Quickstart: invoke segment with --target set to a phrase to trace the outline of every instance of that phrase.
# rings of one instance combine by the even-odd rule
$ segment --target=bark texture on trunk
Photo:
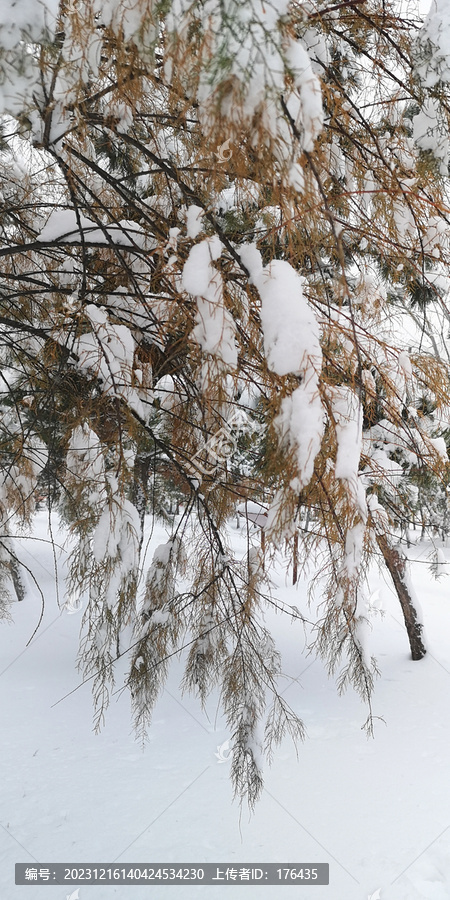
[[[294,536],[293,543],[293,584],[296,585],[298,578],[298,533],[296,532]]]
[[[9,566],[11,577],[17,598],[18,601],[23,601],[25,594],[25,587],[21,576],[20,567],[17,559],[12,555],[9,561]]]
[[[427,653],[422,638],[423,625],[418,620],[417,612],[409,589],[406,574],[407,561],[402,553],[391,545],[386,535],[381,534],[377,536],[377,542],[393,581],[402,609],[413,660],[420,660]]]
[[[147,511],[148,497],[148,487],[149,475],[153,458],[151,454],[145,453],[141,454],[137,454],[134,465],[132,492],[131,500],[138,512],[141,526],[141,535],[139,547],[139,554],[142,547],[145,516]]]

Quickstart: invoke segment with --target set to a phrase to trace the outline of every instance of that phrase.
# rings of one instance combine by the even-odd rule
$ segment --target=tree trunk
[[[18,561],[15,556],[11,556],[9,562],[9,566],[11,577],[17,598],[18,601],[23,601],[25,596],[25,587],[21,576],[20,567]]]
[[[376,539],[383,556],[384,560],[392,578],[402,609],[413,660],[420,660],[425,655],[426,651],[422,638],[423,625],[419,622],[417,614],[408,586],[406,578],[406,568],[407,562],[403,554],[390,545],[386,535],[380,534]]]
[[[296,532],[294,536],[293,543],[293,585],[297,584],[298,576],[298,533]]]
[[[141,536],[139,550],[140,551],[142,546],[145,516],[147,511],[148,495],[148,482],[150,469],[152,461],[152,455],[148,453],[138,453],[135,460],[133,478],[132,493],[131,500],[138,512],[141,526]]]

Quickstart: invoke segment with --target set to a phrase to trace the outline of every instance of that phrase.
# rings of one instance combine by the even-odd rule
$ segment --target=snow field
[[[375,739],[367,739],[361,728],[367,714],[354,692],[339,697],[321,662],[307,653],[302,629],[285,616],[266,612],[282,653],[285,676],[280,686],[293,709],[303,717],[308,737],[298,750],[286,739],[265,774],[265,790],[253,816],[232,801],[229,777],[230,736],[218,710],[218,695],[211,697],[206,718],[193,696],[180,696],[181,663],[176,661],[154,714],[148,745],[143,753],[131,729],[128,696],[120,690],[126,668],[125,659],[117,663],[116,689],[101,734],[93,734],[90,686],[86,685],[60,700],[80,683],[75,668],[81,614],[57,609],[51,547],[36,538],[47,539],[46,513],[39,513],[35,539],[22,541],[22,551],[43,589],[46,604],[43,622],[29,647],[25,646],[39,617],[40,599],[30,583],[26,600],[13,606],[14,625],[2,624],[0,688],[4,727],[0,765],[1,801],[0,830],[0,895],[3,900],[66,900],[74,886],[14,886],[14,862],[98,862],[150,864],[198,863],[329,862],[330,886],[282,888],[282,900],[364,900],[379,891],[380,900],[439,900],[450,897],[450,783],[448,773],[450,667],[448,590],[446,577],[433,583],[428,566],[429,545],[419,544],[410,550],[415,588],[423,608],[429,652],[421,662],[411,662],[400,607],[388,583],[375,570],[372,574],[366,643],[381,669],[373,700],[373,713],[386,721],[375,721]],[[79,886],[79,900],[171,898],[175,895],[186,900],[221,895],[253,900],[279,897],[281,888],[267,886],[129,886]],[[272,574],[277,597],[307,612],[305,584],[290,587],[280,561]],[[165,539],[162,529],[156,527],[151,541],[155,547]],[[244,535],[235,529],[232,540],[244,552]]]

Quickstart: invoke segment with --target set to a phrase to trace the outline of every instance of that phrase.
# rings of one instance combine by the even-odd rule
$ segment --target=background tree
[[[74,543],[68,590],[88,593],[79,657],[83,673],[92,677],[98,722],[108,702],[118,651],[129,656],[129,684],[137,726],[145,733],[171,657],[180,646],[187,648],[184,686],[197,692],[202,702],[217,683],[233,737],[232,777],[236,791],[254,803],[262,787],[261,748],[268,754],[286,731],[301,738],[304,726],[276,690],[281,661],[260,613],[265,603],[273,604],[259,554],[252,546],[245,560],[233,557],[227,524],[244,496],[267,504],[265,535],[273,548],[300,539],[300,561],[317,549],[324,550],[315,649],[326,658],[342,689],[351,682],[368,705],[367,729],[373,729],[370,701],[376,665],[364,648],[365,578],[370,560],[383,556],[401,601],[414,659],[424,656],[422,629],[395,529],[426,509],[430,483],[446,498],[448,417],[448,112],[442,11],[436,3],[426,25],[387,2],[341,3],[230,0],[226,3],[89,1],[32,7],[22,0],[15,24],[2,22],[1,264],[0,305],[3,405],[0,503],[3,522],[1,563],[8,578],[17,555],[10,542],[10,517],[29,523],[42,488],[71,531]],[[170,495],[180,508],[167,543],[157,548],[147,573],[141,571],[144,514],[171,516]],[[130,649],[119,637],[131,623],[134,630]],[[446,533],[446,499],[440,525]]]

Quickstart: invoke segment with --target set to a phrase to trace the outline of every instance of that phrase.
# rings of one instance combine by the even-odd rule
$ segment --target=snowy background
[[[65,900],[75,887],[14,886],[14,864],[59,862],[172,863],[329,862],[331,885],[322,887],[218,886],[80,886],[79,900],[170,898],[176,892],[186,900],[219,894],[252,900],[272,897],[337,900],[417,900],[443,900],[450,896],[450,783],[448,772],[450,669],[448,578],[432,581],[429,569],[430,546],[418,543],[410,551],[415,587],[422,603],[429,652],[423,661],[412,663],[399,605],[388,583],[375,569],[372,573],[367,642],[382,671],[375,688],[373,712],[385,720],[375,722],[375,739],[367,739],[361,728],[367,712],[352,691],[339,698],[321,663],[306,653],[304,631],[283,615],[267,616],[283,654],[284,696],[305,721],[308,737],[297,753],[289,739],[278,749],[273,766],[265,771],[265,790],[253,816],[233,802],[229,779],[229,735],[218,711],[218,696],[211,698],[206,719],[194,697],[180,695],[181,664],[176,662],[156,709],[147,747],[144,752],[132,733],[128,695],[121,690],[126,663],[117,664],[116,690],[101,735],[93,734],[90,684],[61,699],[80,684],[75,667],[81,614],[58,610],[46,511],[40,512],[34,538],[21,541],[24,557],[44,589],[46,614],[30,646],[25,647],[39,618],[41,599],[31,586],[24,602],[13,606],[14,625],[2,624],[0,682],[3,734],[0,757],[1,808],[0,825],[0,898]],[[305,583],[292,588],[280,562],[271,575],[278,596],[307,612]],[[236,549],[245,552],[245,537],[235,528],[233,538]],[[151,543],[156,545],[167,538],[156,528]]]

